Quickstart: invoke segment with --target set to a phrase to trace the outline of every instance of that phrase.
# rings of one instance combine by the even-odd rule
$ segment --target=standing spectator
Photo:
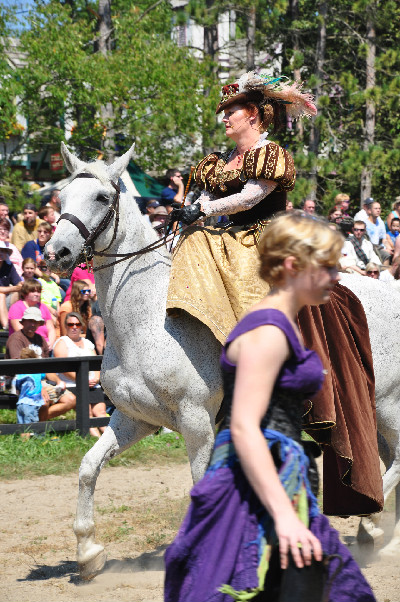
[[[45,373],[38,373],[34,374],[20,374],[15,377],[15,389],[19,395],[16,407],[17,424],[27,424],[39,422],[40,418],[40,410],[49,400],[48,394],[41,382],[46,378]],[[37,358],[38,356],[31,348],[23,348],[19,357],[19,359]],[[25,437],[30,435],[23,433]]]
[[[83,335],[86,335],[88,324],[92,314],[90,300],[92,291],[89,285],[83,280],[78,280],[73,283],[72,288],[71,296],[70,300],[64,302],[61,306],[59,312],[59,326],[61,335],[66,335],[65,316],[71,312],[75,312],[80,314],[82,321],[82,329]]]
[[[60,190],[58,189],[53,189],[49,201],[47,202],[45,206],[53,208],[54,212],[55,221],[57,222],[60,216],[61,207],[61,203],[59,197]]]
[[[335,200],[335,206],[339,208],[340,209],[343,216],[344,217],[350,217],[349,212],[348,214],[350,202],[350,196],[344,193],[340,193],[336,195]]]
[[[6,247],[8,247],[12,252],[8,261],[10,261],[14,266],[17,272],[21,276],[22,274],[22,264],[23,260],[22,256],[20,252],[15,245],[9,242],[10,234],[10,220],[2,218],[0,218],[0,241],[5,243]]]
[[[380,246],[386,237],[386,231],[383,220],[380,218],[381,210],[381,206],[379,202],[373,202],[368,205],[367,214],[368,212],[368,219],[366,222],[367,233],[372,244]]]
[[[379,265],[381,262],[374,250],[372,243],[365,238],[366,226],[364,222],[360,220],[354,221],[353,230],[353,234],[348,237],[344,243],[342,250],[342,256],[339,261],[342,269],[351,271],[355,271],[365,275],[365,268],[370,261]]]
[[[83,320],[79,313],[75,312],[69,312],[65,317],[63,329],[67,334],[58,339],[54,347],[53,352],[55,357],[76,357],[90,355],[96,355],[93,343],[86,339],[82,338]],[[89,404],[89,413],[90,417],[98,417],[107,415],[104,400],[94,404]],[[100,371],[91,371],[89,374],[89,390],[100,389]],[[75,372],[60,373],[60,377],[66,384],[68,388],[72,388],[76,387],[76,376]],[[90,434],[95,437],[100,437],[100,431],[104,431],[105,427],[95,428],[89,428]]]
[[[305,213],[310,215],[314,215],[316,210],[316,206],[314,201],[310,199],[308,199],[304,201],[303,206],[302,208]]]
[[[51,314],[48,308],[40,300],[42,287],[39,281],[32,279],[23,281],[20,292],[20,300],[10,306],[8,317],[9,323],[9,334],[21,330],[22,326],[20,321],[24,314],[25,309],[34,307],[39,309],[43,319],[44,324],[39,327],[37,332],[45,338],[50,347],[53,345],[56,339],[56,334],[53,323]]]
[[[392,206],[392,210],[387,217],[386,222],[388,232],[390,229],[391,223],[394,218],[399,219],[400,217],[400,196],[397,196]]]
[[[161,195],[161,204],[166,207],[168,213],[173,209],[172,204],[175,203],[181,204],[184,196],[184,192],[183,177],[178,169],[169,169],[166,173],[166,179],[168,183],[166,187],[162,190]]]
[[[52,228],[52,229],[53,234],[56,228],[56,223],[55,212],[53,208],[48,206],[44,206],[39,210],[38,215],[39,219],[48,223],[49,223]]]
[[[292,201],[291,202],[288,198],[286,201],[286,211],[289,212],[293,211],[294,209]]]
[[[23,219],[15,225],[12,234],[11,241],[17,248],[20,252],[28,241],[35,239],[37,235],[37,229],[40,223],[35,205],[31,203],[25,203],[23,210]]]
[[[366,269],[366,275],[371,278],[375,279],[379,279],[380,277],[380,265],[379,265],[375,263],[371,262],[367,264]]]
[[[0,242],[0,321],[2,329],[7,329],[8,325],[7,297],[10,293],[17,292],[21,289],[21,279],[12,263],[7,263],[12,253],[11,249],[6,246],[4,242]]]

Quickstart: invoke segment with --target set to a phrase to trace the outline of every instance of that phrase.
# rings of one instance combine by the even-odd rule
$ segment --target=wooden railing
[[[0,435],[19,433],[29,431],[37,433],[49,431],[62,432],[76,430],[83,436],[87,435],[90,427],[107,426],[110,417],[89,418],[90,393],[89,388],[89,371],[100,371],[103,356],[84,356],[68,358],[50,358],[15,360],[4,359],[0,360],[0,374],[10,376],[17,374],[50,373],[76,372],[76,388],[74,392],[76,396],[76,420],[56,420],[26,424],[0,424]],[[1,393],[0,395],[0,406],[1,404]]]

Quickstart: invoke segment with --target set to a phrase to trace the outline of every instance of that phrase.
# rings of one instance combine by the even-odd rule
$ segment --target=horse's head
[[[118,179],[126,168],[133,153],[134,145],[111,165],[107,165],[101,161],[86,163],[80,160],[62,143],[61,152],[67,168],[73,176],[72,181],[60,192],[61,208],[62,214],[55,233],[45,248],[45,257],[52,270],[71,271],[82,251],[85,242],[93,248],[98,245],[100,249],[107,247],[112,239],[115,223],[115,212],[118,211],[119,193]]]

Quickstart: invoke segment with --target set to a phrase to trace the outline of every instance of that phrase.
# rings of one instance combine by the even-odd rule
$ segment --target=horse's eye
[[[107,203],[109,202],[109,198],[105,195],[102,194],[98,195],[97,200],[103,203]]]

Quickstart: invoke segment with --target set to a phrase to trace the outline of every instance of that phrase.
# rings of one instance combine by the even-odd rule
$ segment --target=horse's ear
[[[133,155],[135,144],[133,144],[128,151],[120,157],[115,160],[115,162],[108,167],[109,172],[110,176],[113,181],[117,181],[128,165],[130,160]]]
[[[69,151],[66,145],[61,141],[61,153],[64,160],[66,166],[69,172],[72,173],[79,169],[84,167],[85,163],[79,159]]]

